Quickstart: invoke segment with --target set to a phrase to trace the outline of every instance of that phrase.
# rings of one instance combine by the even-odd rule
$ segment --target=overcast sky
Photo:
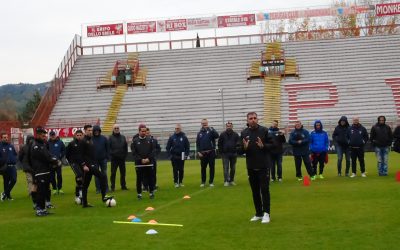
[[[290,9],[302,9],[317,6],[327,6],[331,4],[332,0],[282,0],[278,1],[266,0],[171,0],[150,0],[144,1],[122,0],[114,1],[92,0],[38,0],[34,1],[10,0],[1,2],[0,17],[0,84],[25,82],[34,83],[45,82],[51,80],[75,33],[80,35],[82,24],[113,21],[175,17],[179,16],[183,17],[202,14],[220,14],[232,12],[241,13],[246,13],[250,11],[276,11]]]

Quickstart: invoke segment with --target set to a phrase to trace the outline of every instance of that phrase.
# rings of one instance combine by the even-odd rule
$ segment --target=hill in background
[[[22,112],[25,108],[26,104],[33,96],[37,89],[42,97],[50,83],[46,82],[47,83],[32,84],[28,83],[10,84],[0,86],[0,120],[15,120],[17,114]]]

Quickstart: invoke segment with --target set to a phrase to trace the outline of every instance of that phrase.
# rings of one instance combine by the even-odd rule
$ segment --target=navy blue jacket
[[[314,128],[315,130],[311,132],[310,139],[310,148],[311,152],[316,153],[327,152],[328,150],[329,144],[329,140],[327,132],[323,130],[323,126],[320,120],[316,120],[314,124]],[[320,123],[321,125],[320,129],[317,129],[316,126],[317,123]]]
[[[289,143],[292,145],[293,149],[293,154],[294,156],[298,156],[309,155],[309,133],[305,128],[304,130],[303,126],[299,129],[294,129],[291,133],[289,139]],[[296,143],[301,139],[301,143]]]
[[[93,132],[92,141],[95,148],[95,158],[98,162],[99,161],[105,160],[109,158],[109,145],[108,140],[105,136],[101,135],[101,131],[100,127],[96,125],[96,126],[93,127]],[[97,136],[93,135],[95,131],[99,131],[99,135]]]
[[[0,142],[0,149],[1,153],[0,156],[5,158],[7,159],[2,159],[1,162],[5,162],[7,164],[15,165],[17,161],[17,154],[15,149],[13,145],[8,143]]]
[[[175,133],[170,136],[166,146],[166,150],[168,154],[171,158],[177,158],[181,159],[181,155],[183,151],[186,157],[187,156],[189,155],[190,145],[187,136],[182,132],[181,132],[177,134]]]
[[[59,137],[57,137],[54,141],[50,139],[48,141],[48,145],[50,153],[54,156],[58,158],[57,159],[61,160],[65,155],[65,146],[63,142],[61,141]]]
[[[362,147],[365,145],[369,138],[368,133],[365,127],[364,128],[361,124],[355,125],[354,124],[350,127],[349,127],[347,132],[348,132],[349,143],[350,147]]]
[[[208,129],[201,128],[197,135],[196,143],[197,149],[198,152],[202,152],[215,150],[216,146],[216,140],[219,136],[217,132],[212,127],[206,128]]]

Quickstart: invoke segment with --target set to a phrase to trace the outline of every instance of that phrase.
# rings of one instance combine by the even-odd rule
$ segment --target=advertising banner
[[[255,25],[256,23],[256,21],[255,14],[245,14],[241,15],[236,15],[222,16],[218,16],[218,27],[220,28],[229,27],[246,26]]]
[[[135,22],[127,23],[127,33],[130,34],[148,33],[152,33],[157,31],[156,28],[156,21],[147,21],[143,22]]]
[[[101,25],[87,26],[87,37],[94,37],[105,36],[122,35],[124,34],[123,25],[123,23],[119,23],[117,24],[109,24]]]
[[[191,18],[187,19],[187,30],[209,29],[213,28],[217,28],[217,19],[214,15],[214,17],[207,17],[195,18]]]
[[[377,4],[375,9],[376,11],[376,15],[378,16],[395,15],[400,14],[400,3],[388,3],[386,4]]]

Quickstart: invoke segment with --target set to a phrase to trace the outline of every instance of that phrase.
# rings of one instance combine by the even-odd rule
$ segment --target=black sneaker
[[[149,196],[150,199],[154,199],[155,197],[154,193],[150,193]]]
[[[8,200],[13,201],[14,199],[10,196],[12,195],[9,195],[5,198]]]
[[[137,196],[138,200],[142,200],[142,194],[138,194]]]
[[[49,209],[54,209],[55,207],[51,204],[50,203],[46,205],[46,208]]]

